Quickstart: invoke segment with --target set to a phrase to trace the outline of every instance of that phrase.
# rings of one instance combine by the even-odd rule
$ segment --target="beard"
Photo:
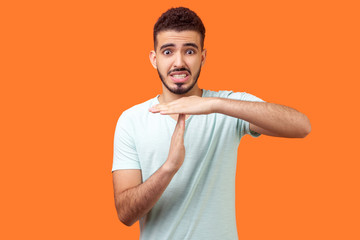
[[[197,74],[196,74],[194,78],[194,82],[188,87],[186,88],[182,86],[185,84],[181,83],[175,83],[177,87],[171,88],[166,84],[164,76],[160,73],[158,69],[157,70],[159,76],[164,86],[171,92],[175,94],[180,95],[188,93],[195,85],[196,84],[198,79],[200,75],[201,69],[201,65]],[[189,69],[188,72],[190,73]]]

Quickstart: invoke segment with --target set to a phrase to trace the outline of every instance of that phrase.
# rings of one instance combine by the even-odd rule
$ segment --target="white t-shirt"
[[[255,137],[260,135],[249,131],[249,123],[237,118],[215,113],[206,115],[191,115],[185,122],[185,133],[184,137],[185,153],[184,163],[175,175],[159,200],[148,214],[140,219],[140,239],[149,240],[189,239],[200,240],[204,239],[209,240],[231,240],[238,239],[237,233],[235,211],[235,179],[238,145],[242,136],[248,133]],[[114,145],[113,171],[121,169],[141,169],[143,182],[147,180],[167,159],[172,135],[177,122],[168,115],[153,114],[147,110],[152,106],[158,104],[158,96],[141,104],[135,106],[123,112],[118,121],[115,132]],[[216,91],[203,90],[203,97],[215,97],[228,98],[246,101],[263,101],[249,93],[236,93],[229,91]]]

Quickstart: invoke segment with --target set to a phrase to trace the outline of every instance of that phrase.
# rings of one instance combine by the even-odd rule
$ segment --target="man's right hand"
[[[167,160],[164,165],[164,168],[165,166],[167,170],[177,172],[183,163],[185,155],[184,139],[185,125],[185,114],[179,114],[177,123],[172,136],[171,143]]]
[[[185,153],[184,141],[185,123],[185,115],[180,114],[172,138],[168,157],[165,163],[151,176],[143,183],[142,180],[141,170],[135,169],[131,169],[117,170],[113,172],[114,190],[115,203],[119,218],[125,225],[130,226],[140,218],[150,211],[150,210],[159,199],[175,174],[179,169],[184,161]]]

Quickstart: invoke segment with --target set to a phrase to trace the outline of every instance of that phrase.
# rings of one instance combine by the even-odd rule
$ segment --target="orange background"
[[[246,136],[240,144],[237,174],[237,221],[240,240],[267,239],[360,239],[359,182],[359,99],[359,7],[355,1],[206,1],[153,1],[0,1],[1,43],[0,47],[1,159],[0,177],[1,191],[0,217],[1,221],[0,239],[137,239],[139,235],[138,223],[130,228],[121,224],[117,219],[114,205],[111,173],[113,136],[117,119],[125,109],[149,99],[161,92],[160,80],[147,58],[152,46],[152,27],[161,13],[173,6],[183,5],[191,8],[202,18],[207,30],[205,42],[209,54],[198,83],[202,89],[246,91],[268,101],[292,106],[308,115],[312,124],[312,133],[306,139],[282,139],[263,136],[257,140]]]

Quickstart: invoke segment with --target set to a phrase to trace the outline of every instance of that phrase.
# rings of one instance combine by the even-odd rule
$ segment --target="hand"
[[[189,97],[183,97],[174,101],[164,104],[158,104],[150,108],[149,111],[153,113],[158,113],[166,115],[175,114],[197,115],[204,114],[209,114],[214,112],[213,107],[214,104],[216,100],[216,98],[206,98],[195,96],[191,96]]]
[[[184,160],[185,154],[184,140],[185,124],[185,115],[183,114],[179,114],[178,120],[174,131],[172,136],[171,143],[167,160],[165,164],[168,168],[168,169],[177,171],[181,166]]]

